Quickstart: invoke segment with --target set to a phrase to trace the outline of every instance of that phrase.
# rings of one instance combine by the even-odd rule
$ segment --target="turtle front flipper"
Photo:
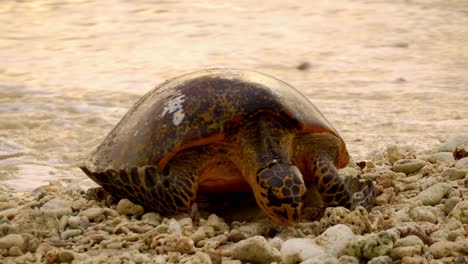
[[[163,213],[172,213],[190,210],[192,204],[195,198],[198,185],[196,179],[196,170],[190,170],[190,168],[186,168],[174,166],[173,168],[166,171],[160,172],[156,166],[144,166],[118,170],[110,169],[103,172],[95,172],[87,175],[99,184],[107,191],[117,198],[127,198],[133,202],[142,205],[145,209]]]
[[[344,178],[340,176],[333,163],[324,159],[318,159],[315,163],[315,169],[314,182],[317,188],[324,203],[324,207],[338,206],[342,206],[347,208],[351,208],[351,199],[348,191],[345,187],[345,183]]]

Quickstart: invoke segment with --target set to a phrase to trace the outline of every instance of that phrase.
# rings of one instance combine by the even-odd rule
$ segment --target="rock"
[[[429,251],[435,258],[439,258],[451,256],[458,254],[456,253],[463,254],[468,254],[468,238],[463,239],[456,242],[444,241],[437,242],[433,244],[429,247]]]
[[[20,248],[16,246],[13,246],[9,248],[8,253],[11,256],[19,256],[23,255],[23,253]]]
[[[81,234],[83,232],[79,229],[70,229],[68,230],[67,230],[61,233],[61,236],[62,240],[66,240],[71,237],[74,237]]]
[[[442,223],[444,219],[444,214],[442,210],[438,208],[429,206],[421,206],[413,208],[410,212],[410,217],[415,221],[423,221],[433,223],[433,224],[438,223]]]
[[[104,209],[102,208],[97,207],[93,207],[88,209],[87,209],[79,213],[80,216],[85,216],[90,220],[94,220],[101,216],[103,216],[104,212]]]
[[[443,176],[450,179],[451,180],[455,180],[464,179],[468,174],[468,170],[466,169],[447,168],[442,172],[442,176]]]
[[[15,234],[10,234],[6,236],[1,238],[0,239],[0,249],[8,249],[12,247],[18,247],[19,249],[23,249],[24,247],[25,242],[23,237],[21,235]]]
[[[67,223],[70,228],[75,229],[85,228],[89,226],[89,221],[88,217],[84,216],[72,216],[67,219]]]
[[[267,241],[264,237],[260,236],[255,236],[250,238],[243,240],[234,245],[230,251],[230,255],[235,259],[250,262],[261,263],[265,263],[280,262],[281,258],[280,252],[276,249],[268,245]]]
[[[162,218],[161,218],[160,214],[154,212],[150,212],[148,213],[144,213],[146,214],[142,215],[141,220],[146,222],[151,225],[156,226],[158,226],[161,222]]]
[[[463,201],[458,203],[457,203],[451,212],[448,216],[448,218],[453,218],[458,219],[461,223],[466,224],[468,224],[468,201]]]
[[[342,255],[344,256],[341,256],[338,260],[340,264],[359,264],[359,260],[356,257],[347,255]]]
[[[68,200],[64,199],[57,198],[50,200],[41,207],[41,210],[46,210],[50,212],[53,212],[59,219],[63,216],[67,215],[71,215],[73,213],[72,206],[72,202]]]
[[[300,263],[303,264],[339,264],[339,260],[333,257],[325,256],[318,256],[320,257],[315,257],[302,262]]]
[[[393,260],[388,256],[379,256],[372,259],[368,262],[366,263],[371,264],[392,264],[393,262]]]
[[[314,240],[306,238],[296,238],[287,240],[281,248],[282,259],[283,263],[295,263],[299,262],[304,263],[324,263],[324,261],[330,261],[339,262],[335,259],[345,254],[347,248],[352,241],[354,235],[351,229],[345,225],[339,224],[329,228]]]
[[[200,226],[190,237],[194,242],[195,243],[204,239],[207,238],[213,237],[215,235],[215,231],[213,227],[209,226]]]
[[[468,157],[466,157],[456,161],[454,167],[458,169],[466,169],[464,170],[468,169]]]
[[[424,243],[420,238],[414,235],[410,235],[410,236],[405,237],[398,240],[394,243],[394,246],[390,254],[391,255],[393,259],[400,259],[404,257],[409,257],[421,254]]]
[[[386,230],[378,233],[372,233],[368,235],[364,236],[355,236],[352,242],[350,247],[351,253],[355,256],[359,258],[373,259],[373,258],[381,256],[388,255],[392,249],[394,244],[398,237],[398,234],[394,231],[390,230]]]
[[[345,254],[346,248],[351,244],[354,234],[352,230],[347,226],[342,224],[339,224],[334,226],[330,227],[323,233],[315,239],[316,244],[323,248],[326,253],[331,256],[335,257],[339,257]]]
[[[453,152],[455,148],[463,148],[468,149],[468,135],[461,135],[449,139],[444,143],[432,150],[433,153],[440,152]]]
[[[433,185],[419,193],[417,196],[416,196],[409,200],[413,202],[421,201],[423,205],[435,205],[439,204],[442,198],[450,191],[451,187],[452,186],[448,183],[441,182]]]
[[[216,231],[227,231],[229,230],[229,226],[225,223],[224,219],[223,219],[219,217],[215,214],[211,214],[208,218],[204,224],[204,225],[214,227],[212,228]]]
[[[349,226],[355,234],[361,234],[365,232],[370,230],[371,226],[366,209],[360,206],[359,205],[356,209],[351,212],[347,209],[343,207],[330,207],[326,208],[324,215],[320,220],[320,229],[325,230],[329,227],[338,224],[344,224]]]
[[[439,161],[441,162],[452,161],[454,160],[452,152],[437,152],[439,153],[435,153],[428,156],[427,159],[430,163],[436,163]]]
[[[257,222],[247,223],[237,228],[238,231],[246,238],[247,238],[259,235],[267,235],[272,227],[269,221],[267,222]]]
[[[1,224],[0,225],[0,237],[7,236],[5,235],[17,233],[18,231],[16,226],[11,224],[5,223]]]
[[[34,211],[28,211],[19,215],[13,220],[17,225],[19,230],[23,233],[28,233],[40,239],[47,238],[55,239],[59,240],[59,221],[56,216],[56,214],[52,212],[44,211],[32,210]]]
[[[357,177],[359,173],[359,171],[354,168],[350,167],[347,167],[343,168],[338,171],[341,176],[346,177]]]
[[[406,174],[407,175],[418,171],[426,165],[426,162],[422,160],[416,159],[403,159],[396,161],[393,165],[393,170],[396,172],[401,172]]]
[[[40,243],[39,239],[38,239],[32,235],[27,233],[24,233],[20,235],[23,237],[25,243],[24,244],[24,250],[30,252],[35,252],[38,247],[39,247]]]
[[[390,203],[395,198],[396,194],[393,187],[389,187],[389,188],[384,189],[382,193],[378,196],[375,199],[375,204],[378,205],[384,205]]]
[[[118,202],[117,207],[117,211],[119,214],[134,215],[138,215],[136,216],[143,215],[144,211],[144,208],[140,205],[135,204],[129,200],[127,199],[122,199]]]
[[[285,241],[281,249],[281,257],[284,264],[292,264],[302,262],[308,259],[315,258],[328,257],[325,251],[325,249],[317,245],[314,240],[307,238],[293,238]]]
[[[187,263],[196,264],[211,264],[212,262],[210,257],[208,254],[198,251],[200,252],[197,252],[189,258],[188,257]]]
[[[457,197],[451,197],[446,200],[444,204],[444,213],[447,215],[449,215],[452,211],[455,206],[460,202],[462,201],[461,198]]]
[[[396,161],[401,159],[404,158],[404,154],[397,146],[393,145],[389,145],[386,149],[387,155],[387,159],[389,163],[393,165]]]
[[[58,257],[61,263],[71,263],[75,258],[75,256],[74,252],[67,250],[63,250],[59,253]]]

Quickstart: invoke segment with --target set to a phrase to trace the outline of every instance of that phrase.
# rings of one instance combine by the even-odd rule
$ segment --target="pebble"
[[[463,239],[456,242],[446,241],[435,242],[437,243],[432,244],[429,248],[430,253],[436,258],[439,258],[451,256],[455,254],[455,253],[464,254],[468,254],[468,238]]]
[[[59,219],[63,216],[67,215],[71,215],[73,213],[72,206],[72,202],[68,200],[57,198],[50,200],[44,204],[41,208],[41,210],[47,210],[54,213]]]
[[[432,150],[432,152],[436,153],[437,152],[453,152],[456,147],[468,149],[468,134],[464,135],[456,136],[447,140],[447,141]]]
[[[359,206],[356,209],[350,212],[349,210],[343,207],[330,207],[326,208],[324,215],[320,220],[320,229],[324,231],[329,227],[338,224],[345,224],[349,226],[355,234],[361,234],[365,232],[370,230],[371,226],[367,211],[363,207]]]
[[[212,228],[216,231],[225,231],[229,230],[229,226],[225,223],[224,219],[223,219],[219,217],[215,214],[211,214],[208,218],[204,224],[204,225],[214,227]]]
[[[287,264],[300,262],[305,263],[306,260],[312,263],[312,261],[322,261],[327,258],[337,258],[345,254],[347,248],[352,242],[354,235],[351,229],[345,225],[339,224],[329,228],[315,239],[303,238],[294,238],[286,241],[281,248],[282,261]]]
[[[96,219],[104,214],[104,210],[103,208],[93,207],[88,209],[87,209],[79,213],[80,214],[78,215],[85,216],[90,220],[92,220]]]
[[[447,215],[449,215],[452,211],[455,206],[460,202],[461,202],[461,198],[457,197],[451,197],[446,200],[444,204],[444,213]]]
[[[74,229],[85,228],[89,226],[89,218],[83,215],[81,216],[72,216],[67,219],[67,223],[69,227]]]
[[[373,259],[373,258],[381,256],[388,255],[392,249],[395,241],[397,240],[398,236],[396,232],[389,230],[385,231],[382,231],[378,233],[372,233],[368,235],[364,236],[355,236],[351,244],[350,249],[353,255],[359,258]]]
[[[396,161],[393,165],[393,170],[396,172],[401,172],[406,174],[407,175],[418,171],[423,168],[426,164],[427,163],[423,160],[415,159],[403,159]]]
[[[281,254],[277,249],[270,246],[265,238],[261,236],[255,236],[250,238],[243,240],[235,244],[230,251],[230,255],[235,259],[248,262],[268,263],[277,262],[281,261]]]
[[[394,243],[394,246],[390,254],[393,259],[400,259],[404,257],[409,257],[413,256],[418,255],[421,253],[424,245],[424,242],[418,237],[414,235],[410,235],[410,236],[405,237],[398,240]]]
[[[429,222],[434,224],[443,222],[444,216],[444,214],[442,210],[438,208],[430,206],[420,206],[413,208],[410,212],[410,217],[415,221],[422,221]]]
[[[61,237],[63,240],[67,240],[69,238],[77,236],[83,233],[82,232],[80,229],[70,229],[68,230],[67,230],[61,233]]]
[[[457,203],[451,212],[448,216],[448,218],[454,218],[458,220],[462,223],[464,224],[468,224],[468,201],[462,201],[458,203]]]
[[[189,257],[186,263],[195,264],[211,264],[212,262],[210,257],[208,254],[198,251],[200,252],[196,252],[196,253],[190,257]]]
[[[461,169],[451,168],[447,168],[442,172],[442,176],[443,176],[451,180],[455,180],[464,179],[468,174],[468,169]]]
[[[0,249],[8,249],[12,247],[18,247],[19,249],[23,249],[24,247],[25,242],[23,237],[21,235],[15,234],[10,234],[1,238],[0,239]]]
[[[414,202],[421,201],[423,205],[437,205],[446,194],[450,191],[451,187],[450,183],[441,182],[433,185],[424,190],[410,200]]]
[[[439,153],[435,153],[428,156],[427,159],[430,163],[436,163],[439,161],[441,162],[452,161],[454,160],[452,152],[437,152]]]
[[[127,199],[122,199],[118,202],[117,207],[117,212],[120,214],[132,215],[136,215],[139,216],[144,214],[144,208],[140,205],[135,204],[129,200]]]
[[[393,262],[393,260],[388,256],[379,256],[374,258],[373,258],[368,262],[366,263],[371,264],[392,264]]]
[[[59,226],[60,224],[57,218],[55,213],[47,211],[31,210],[19,215],[14,218],[13,222],[17,224],[18,230],[21,230],[22,233],[29,233],[40,239],[47,238],[59,240]]]
[[[468,157],[466,157],[456,161],[454,167],[458,169],[464,169],[464,170],[468,169]]]
[[[70,263],[75,259],[75,255],[72,251],[66,250],[62,250],[58,255],[60,262],[65,263]]]

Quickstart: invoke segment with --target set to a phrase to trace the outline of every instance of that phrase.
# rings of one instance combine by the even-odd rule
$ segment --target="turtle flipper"
[[[183,169],[169,169],[168,172],[162,172],[155,166],[143,166],[141,167],[133,167],[129,169],[122,169],[118,171],[113,169],[109,169],[104,172],[93,173],[89,176],[101,185],[110,193],[117,198],[127,198],[133,202],[141,205],[147,210],[152,210],[164,213],[172,213],[191,210],[190,209],[195,197],[198,185],[195,179],[195,172]]]
[[[351,208],[351,199],[349,194],[345,186],[344,178],[340,176],[332,162],[325,161],[320,159],[315,162],[315,176],[314,181],[322,199],[324,203],[324,207],[337,206],[342,206],[347,208]]]

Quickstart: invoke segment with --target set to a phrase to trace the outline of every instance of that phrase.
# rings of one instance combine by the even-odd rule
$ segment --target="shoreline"
[[[364,261],[371,263],[465,263],[468,259],[468,157],[455,161],[452,154],[456,146],[468,149],[468,135],[461,135],[429,150],[418,152],[413,148],[392,146],[370,152],[370,159],[358,165],[353,161],[339,172],[346,177],[359,177],[372,180],[380,192],[370,213],[359,207],[352,212],[342,207],[328,208],[324,216],[318,221],[301,223],[294,227],[277,226],[266,219],[229,222],[214,214],[209,215],[204,212],[200,215],[181,214],[169,219],[154,212],[144,212],[143,208],[124,199],[117,204],[108,207],[96,201],[85,199],[85,190],[77,184],[69,181],[55,181],[30,193],[19,192],[0,186],[0,263],[232,263],[252,262],[257,263],[358,263]]]

